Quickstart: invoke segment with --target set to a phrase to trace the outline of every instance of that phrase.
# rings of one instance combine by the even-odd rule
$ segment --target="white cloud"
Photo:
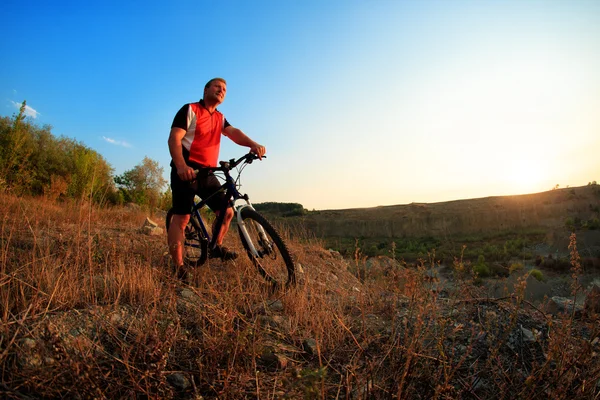
[[[41,115],[39,112],[28,105],[26,105],[25,110],[25,115],[34,119]],[[17,109],[21,109],[22,103],[16,102],[11,100],[11,102]]]
[[[109,143],[116,145],[126,147],[128,148],[133,147],[128,142],[124,141],[117,140],[103,136],[102,135],[103,140],[104,140]]]

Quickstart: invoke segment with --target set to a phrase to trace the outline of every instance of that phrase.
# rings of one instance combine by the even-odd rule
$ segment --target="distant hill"
[[[333,246],[341,250],[348,250],[349,242],[358,239],[363,241],[362,248],[371,250],[373,254],[382,254],[381,250],[387,251],[392,240],[396,245],[411,238],[425,238],[421,246],[413,246],[421,253],[432,247],[441,248],[444,242],[453,241],[455,253],[460,243],[474,236],[479,242],[500,237],[515,239],[524,235],[531,236],[519,247],[525,247],[536,240],[560,247],[560,251],[567,251],[569,231],[599,231],[600,203],[600,186],[592,184],[587,186],[558,189],[534,194],[490,197],[434,203],[413,203],[406,205],[383,206],[370,208],[313,211],[295,220],[301,221],[304,227]],[[596,241],[596,235],[591,235],[591,242]],[[503,243],[496,241],[495,245],[500,246],[507,244]]]
[[[305,217],[306,226],[318,234],[325,236],[389,237],[466,234],[496,232],[515,229],[532,228],[552,228],[563,227],[569,218],[580,225],[598,218],[600,206],[600,186],[595,185],[560,189],[534,194],[507,196],[501,196],[433,203],[413,203],[406,205],[383,206],[370,208],[319,211],[311,212]]]

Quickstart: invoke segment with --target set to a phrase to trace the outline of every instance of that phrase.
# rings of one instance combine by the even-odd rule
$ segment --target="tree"
[[[142,163],[137,165],[132,169],[125,172],[121,175],[114,178],[114,180],[122,194],[126,202],[133,202],[140,205],[148,205],[153,209],[159,206],[163,191],[163,189],[167,182],[163,177],[163,168],[159,166],[158,162],[144,156]]]
[[[64,147],[69,165],[68,169],[70,173],[67,194],[72,197],[77,198],[90,196],[94,200],[98,202],[103,202],[107,195],[113,190],[114,186],[112,179],[112,169],[110,166],[99,153],[73,140],[63,138],[61,145]]]
[[[18,113],[14,118],[0,117],[0,187],[4,186],[19,194],[42,195],[55,199],[64,195],[76,198],[87,197],[101,204],[115,193],[111,167],[99,153],[72,139],[62,138],[57,139],[52,135],[50,126],[39,127],[25,118],[26,103],[24,100]]]
[[[3,121],[0,139],[0,145],[1,151],[0,156],[2,177],[6,186],[14,190],[18,193],[28,192],[33,176],[28,173],[30,156],[33,151],[33,142],[29,124],[25,122],[25,117],[26,101],[23,101],[19,112],[14,118],[11,125],[7,124],[8,120]]]
[[[167,211],[171,208],[172,204],[172,192],[170,188],[167,188],[161,195],[158,207],[159,208],[165,211]]]

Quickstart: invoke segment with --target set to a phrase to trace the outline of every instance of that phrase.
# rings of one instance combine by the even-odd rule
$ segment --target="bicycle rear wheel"
[[[241,216],[245,229],[248,234],[248,239],[244,234],[241,226],[237,225],[241,241],[250,259],[261,275],[275,287],[295,285],[296,281],[294,261],[284,241],[274,227],[261,215],[253,209],[246,208],[241,211]],[[256,254],[252,251],[252,247],[256,250]]]
[[[184,264],[193,267],[201,265],[206,261],[208,254],[208,240],[202,233],[201,227],[197,219],[196,215],[192,214],[184,230]],[[166,221],[166,228],[168,232],[173,214],[172,209],[167,212]]]

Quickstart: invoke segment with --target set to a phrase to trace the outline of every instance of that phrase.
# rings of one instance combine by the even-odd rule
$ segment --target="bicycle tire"
[[[246,208],[241,211],[241,218],[248,233],[253,245],[259,254],[258,257],[253,254],[250,246],[242,231],[242,229],[238,224],[238,231],[242,243],[248,256],[261,275],[276,288],[282,286],[287,287],[295,285],[296,281],[295,268],[294,262],[290,252],[277,230],[260,214],[251,208]],[[267,242],[259,235],[258,224],[262,227],[267,236]]]
[[[202,233],[199,222],[196,220],[196,216],[192,213],[184,231],[184,264],[188,266],[195,267],[204,264],[208,256],[208,240]],[[172,208],[167,212],[166,221],[166,228],[168,232],[173,213]]]

